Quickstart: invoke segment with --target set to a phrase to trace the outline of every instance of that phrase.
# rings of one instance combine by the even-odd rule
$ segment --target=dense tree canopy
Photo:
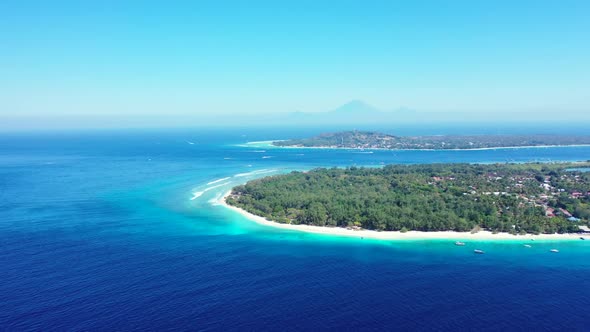
[[[590,189],[590,173],[567,171],[570,164],[507,164],[485,165],[458,164],[394,165],[377,168],[316,169],[309,172],[296,172],[254,180],[235,188],[227,201],[252,213],[282,223],[348,227],[358,226],[368,229],[393,231],[402,229],[426,231],[468,231],[479,227],[499,232],[522,233],[537,233],[574,232],[578,230],[578,223],[586,223],[590,214],[588,193]],[[573,222],[567,219],[569,213],[583,220]],[[555,215],[547,216],[548,212],[555,210]]]

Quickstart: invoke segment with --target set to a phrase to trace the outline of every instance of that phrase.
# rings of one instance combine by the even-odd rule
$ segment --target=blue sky
[[[8,1],[0,1],[0,119],[40,117],[59,119],[71,117],[110,117],[209,116],[213,114],[290,112],[297,110],[308,112],[326,111],[352,99],[360,99],[385,109],[401,107],[438,112],[537,112],[541,115],[558,111],[573,115],[584,115],[590,112],[590,1],[271,1],[267,2],[251,1]]]

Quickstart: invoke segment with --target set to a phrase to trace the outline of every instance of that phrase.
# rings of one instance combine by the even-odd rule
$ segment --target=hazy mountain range
[[[262,118],[266,121],[289,124],[301,124],[318,125],[327,124],[331,125],[338,124],[365,124],[380,123],[405,122],[417,118],[418,112],[408,108],[399,108],[391,110],[380,109],[361,100],[352,100],[332,110],[324,112],[304,112],[298,111],[285,114],[263,115]]]
[[[590,122],[590,111],[583,115],[561,111],[556,118],[556,112],[550,110],[506,111],[501,112],[487,111],[435,111],[419,110],[403,107],[392,109],[381,109],[361,100],[353,100],[333,109],[322,112],[285,112],[281,109],[276,112],[260,113],[253,110],[222,114],[200,110],[184,114],[172,114],[168,116],[144,114],[140,116],[136,115],[114,116],[100,115],[48,117],[39,116],[0,118],[0,129],[73,128],[136,128],[159,127],[202,127],[279,126],[319,127],[364,128],[372,128],[376,126],[392,126],[447,124],[517,124],[521,125],[532,124],[552,124],[545,129],[564,129],[562,125],[556,127],[556,123],[580,124]]]

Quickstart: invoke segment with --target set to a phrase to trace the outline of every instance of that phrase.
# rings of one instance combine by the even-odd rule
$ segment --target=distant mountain
[[[379,109],[360,100],[353,100],[327,113],[334,113],[342,115],[362,115],[377,114],[382,112]]]
[[[324,112],[307,113],[298,111],[289,114],[287,119],[290,123],[303,125],[308,124],[344,124],[348,125],[355,124],[372,124],[395,123],[411,117],[415,117],[415,111],[407,108],[400,108],[395,110],[389,111],[382,110],[361,100],[352,100],[332,110]]]
[[[307,112],[297,111],[282,115],[278,118],[269,117],[264,120],[268,123],[272,122],[285,123],[295,125],[375,125],[392,124],[416,120],[418,115],[416,111],[406,107],[402,107],[391,110],[384,110],[376,107],[361,100],[352,100],[334,109],[324,112]]]

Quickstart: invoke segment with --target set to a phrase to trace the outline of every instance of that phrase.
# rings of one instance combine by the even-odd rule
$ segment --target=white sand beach
[[[226,198],[232,193],[229,191],[219,199],[219,204],[240,214],[248,219],[261,225],[278,228],[305,232],[330,235],[387,240],[417,240],[438,239],[461,240],[521,240],[525,241],[538,240],[579,240],[581,234],[543,234],[535,235],[531,234],[523,235],[514,235],[507,233],[498,233],[494,234],[489,231],[480,231],[476,233],[447,231],[433,232],[409,231],[408,232],[390,231],[355,230],[339,227],[324,227],[308,225],[301,225],[283,224],[271,221],[259,216],[250,213],[244,210],[226,203]]]
[[[590,146],[590,144],[553,145],[538,145],[516,146],[491,147],[481,148],[464,148],[442,149],[434,149],[420,148],[404,149],[396,148],[392,149],[386,148],[361,148],[329,146],[279,146],[272,144],[273,142],[286,141],[284,138],[279,140],[257,141],[247,142],[238,146],[264,148],[287,149],[329,149],[352,150],[381,151],[379,150],[390,151],[432,151],[436,152],[445,151],[479,151],[494,150],[517,149],[555,148],[565,148],[586,147]]]

